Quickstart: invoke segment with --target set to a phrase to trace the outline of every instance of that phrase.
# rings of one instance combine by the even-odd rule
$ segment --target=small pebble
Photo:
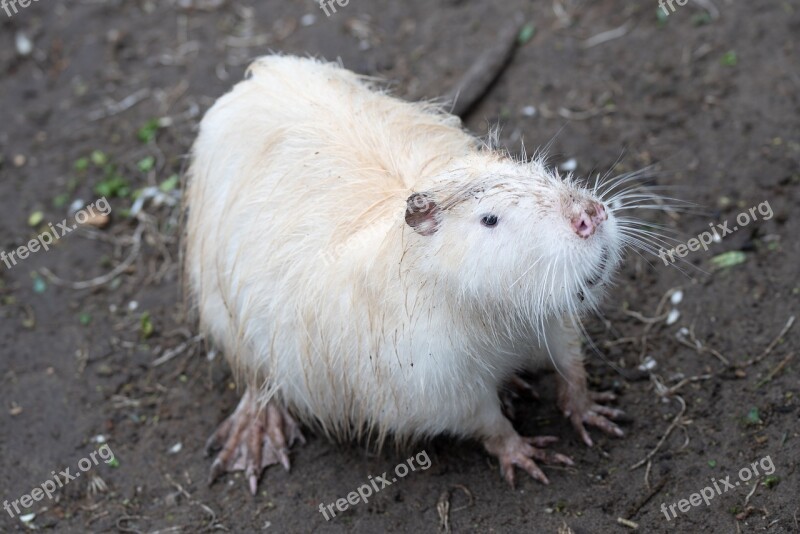
[[[571,172],[577,169],[577,160],[574,158],[570,158],[570,159],[566,161],[559,166],[559,169],[566,172]]]
[[[171,454],[175,454],[179,453],[182,449],[182,444],[183,443],[179,442],[169,448],[168,453]]]
[[[644,371],[649,371],[653,369],[657,366],[657,364],[656,360],[649,356],[645,359],[645,361],[637,368],[641,371],[646,372]]]
[[[673,305],[677,305],[682,301],[683,297],[683,291],[681,290],[677,290],[671,295],[670,300]]]
[[[70,204],[68,208],[68,212],[69,216],[72,216],[83,208],[86,205],[82,199],[76,199]]]
[[[673,308],[669,313],[666,322],[667,325],[671,325],[677,322],[680,316],[680,312],[676,309]]]
[[[313,14],[308,13],[302,16],[300,20],[301,25],[305,27],[310,26],[314,24],[316,20],[316,16]]]
[[[16,35],[15,42],[17,51],[20,55],[24,57],[30,55],[33,50],[33,44],[29,37],[25,33],[20,31]]]
[[[536,115],[537,111],[536,107],[530,105],[522,108],[521,112],[523,116],[528,117],[532,117]]]
[[[47,287],[45,280],[40,277],[36,277],[33,282],[33,291],[37,294],[41,294],[45,292]]]

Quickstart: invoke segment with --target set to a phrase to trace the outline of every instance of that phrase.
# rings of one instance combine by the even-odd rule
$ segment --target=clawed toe
[[[517,396],[523,395],[527,395],[537,400],[541,399],[538,393],[530,383],[526,380],[515,374],[509,381],[509,385],[515,392]]]
[[[558,438],[554,436],[536,436],[538,437],[533,437],[521,438],[525,441],[538,448],[543,448],[557,442]]]
[[[619,419],[625,415],[624,411],[618,409],[612,408],[605,406],[596,404],[592,406],[592,410],[599,414],[603,415],[612,419]]]
[[[534,459],[546,464],[561,464],[570,466],[574,465],[572,459],[563,454],[547,451],[542,448],[556,442],[558,438],[551,436],[545,436],[525,438],[516,434],[503,440],[497,439],[491,439],[484,442],[486,449],[497,457],[500,462],[501,473],[513,489],[515,482],[515,467],[519,467],[525,471],[533,478],[545,484],[549,484],[549,479],[534,461]]]
[[[600,412],[595,405],[584,412],[574,412],[569,415],[572,424],[587,446],[592,447],[594,443],[584,425],[589,425],[597,428],[609,435],[620,437],[624,437],[624,431],[616,424],[607,418],[606,416],[614,418],[622,414],[620,410],[613,410],[605,408]]]
[[[593,446],[593,442],[587,430],[585,425],[594,426],[610,436],[623,437],[625,433],[613,420],[618,420],[625,417],[625,413],[621,410],[609,407],[598,403],[616,401],[616,395],[610,392],[592,392],[583,387],[573,387],[567,382],[562,388],[562,392],[559,404],[565,416],[569,418],[576,431],[587,446]]]
[[[589,396],[593,401],[598,402],[609,402],[617,400],[617,395],[611,392],[601,392],[589,391]]]

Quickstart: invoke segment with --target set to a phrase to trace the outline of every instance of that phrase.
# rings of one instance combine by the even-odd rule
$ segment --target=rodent
[[[430,104],[403,102],[339,65],[313,59],[274,55],[259,58],[250,66],[246,78],[218,100],[202,119],[188,174],[184,260],[188,294],[197,312],[200,330],[225,354],[234,373],[247,388],[239,406],[210,439],[209,448],[223,447],[212,467],[212,480],[223,472],[244,468],[253,493],[264,466],[279,462],[289,469],[289,448],[302,439],[301,422],[339,440],[370,434],[404,441],[444,434],[479,440],[499,459],[502,474],[513,486],[515,465],[545,483],[549,480],[533,460],[571,464],[569,457],[542,449],[555,438],[521,438],[503,412],[498,391],[520,371],[554,365],[559,383],[559,406],[590,446],[586,423],[619,437],[624,433],[612,420],[623,412],[598,403],[614,397],[588,391],[575,318],[597,307],[623,254],[625,227],[601,191],[548,169],[541,158],[517,160],[464,131],[459,119]]]

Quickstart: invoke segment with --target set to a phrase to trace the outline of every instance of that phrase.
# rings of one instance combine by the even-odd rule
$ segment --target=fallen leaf
[[[28,225],[32,227],[36,227],[43,221],[44,217],[43,212],[39,211],[35,211],[29,216],[28,221]]]
[[[710,262],[718,269],[733,267],[746,261],[746,253],[739,251],[728,251],[713,257]]]

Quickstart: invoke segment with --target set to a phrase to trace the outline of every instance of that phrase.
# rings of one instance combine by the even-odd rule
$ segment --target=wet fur
[[[195,146],[185,199],[188,210],[184,258],[188,288],[202,331],[224,352],[238,378],[266,399],[276,396],[298,416],[340,440],[376,431],[380,442],[389,434],[403,441],[442,433],[484,439],[507,431],[496,390],[517,370],[550,364],[558,367],[581,364],[577,317],[585,310],[596,308],[619,260],[625,234],[612,212],[597,239],[581,240],[572,233],[565,218],[581,199],[598,197],[598,190],[552,174],[540,158],[518,162],[462,131],[459,120],[428,104],[401,102],[338,65],[291,57],[269,56],[254,62],[246,79],[214,105],[204,118]],[[404,220],[407,199],[413,192],[427,192],[440,208],[437,231],[428,237],[416,233]],[[479,223],[483,213],[497,213],[501,222],[493,229]]]

